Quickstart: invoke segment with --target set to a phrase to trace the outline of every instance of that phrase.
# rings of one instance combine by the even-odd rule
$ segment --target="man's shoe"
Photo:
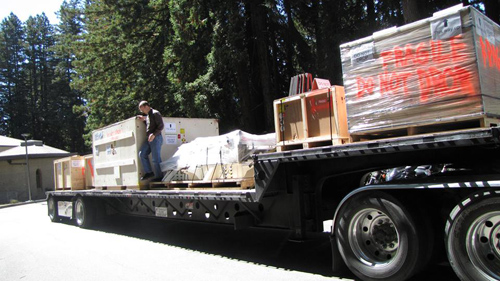
[[[154,182],[162,182],[163,178],[161,177],[157,177],[159,178],[155,178],[150,181]]]
[[[150,172],[151,173],[147,173],[143,175],[140,179],[142,181],[146,180],[153,177],[154,175],[154,173]]]

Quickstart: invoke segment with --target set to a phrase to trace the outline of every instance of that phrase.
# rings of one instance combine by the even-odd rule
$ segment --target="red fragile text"
[[[467,46],[461,34],[446,40],[432,40],[415,44],[407,44],[403,47],[398,46],[380,53],[380,58],[382,65],[382,72],[376,75],[367,77],[356,77],[358,99],[373,94],[379,90],[380,96],[391,95],[407,96],[412,91],[418,91],[420,102],[425,102],[432,96],[452,95],[457,93],[474,94],[476,90],[474,77],[474,56],[472,46]]]
[[[479,43],[481,51],[481,56],[484,68],[496,68],[497,71],[500,71],[500,46],[496,46],[492,44],[487,40],[480,36],[479,37]]]

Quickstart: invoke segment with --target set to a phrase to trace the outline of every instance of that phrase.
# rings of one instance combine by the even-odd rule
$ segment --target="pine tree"
[[[25,67],[24,63],[26,59],[23,46],[25,36],[21,21],[12,12],[8,17],[3,20],[0,26],[0,113],[2,122],[0,122],[0,134],[7,135],[16,138],[21,138],[21,133],[28,133],[28,111],[26,107],[27,103],[27,92],[25,71]]]

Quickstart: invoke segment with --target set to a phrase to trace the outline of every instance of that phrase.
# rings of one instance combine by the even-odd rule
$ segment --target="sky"
[[[59,10],[63,0],[0,0],[0,20],[6,19],[12,11],[23,23],[31,16],[35,16],[44,12],[48,18],[51,24],[56,24],[59,22],[55,13]]]

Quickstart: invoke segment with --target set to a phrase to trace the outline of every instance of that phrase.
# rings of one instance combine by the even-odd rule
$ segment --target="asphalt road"
[[[81,229],[75,226],[71,222],[51,223],[46,214],[46,202],[0,209],[0,280],[174,280],[239,280],[355,280],[352,274],[334,275],[331,271],[330,243],[327,235],[321,234],[311,236],[310,240],[303,242],[291,242],[287,231],[254,229],[235,231],[229,226],[181,222],[176,222],[130,217],[116,217],[92,230]],[[457,280],[449,266],[436,266],[416,276],[411,280]]]

